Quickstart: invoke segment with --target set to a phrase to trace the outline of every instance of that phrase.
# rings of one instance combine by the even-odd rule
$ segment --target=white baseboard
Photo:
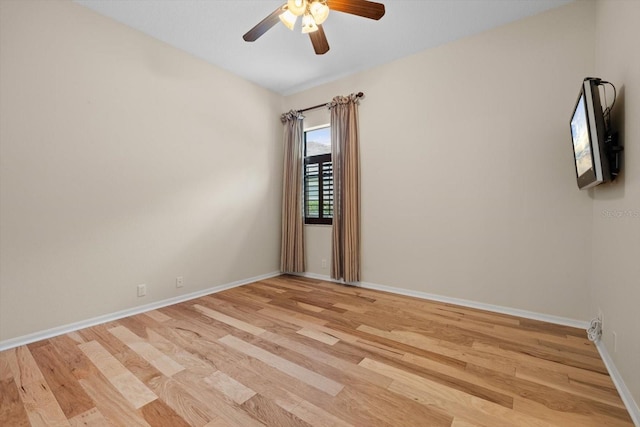
[[[72,323],[26,335],[6,340],[0,341],[0,351],[42,340],[111,321],[134,315],[197,298],[202,296],[219,292],[261,280],[281,275],[282,273],[278,271],[221,285],[155,302],[108,314]]]
[[[367,289],[378,290],[406,296],[458,305],[466,307],[484,310],[504,314],[516,316],[534,320],[538,320],[560,325],[568,326],[586,330],[589,326],[589,322],[580,320],[529,311],[457,298],[444,296],[417,291],[382,285],[366,282],[361,282],[353,285]],[[328,276],[321,275],[313,273],[303,273],[297,275],[315,279],[344,284],[344,282],[334,280]]]
[[[640,427],[640,410],[638,404],[634,399],[630,391],[622,378],[606,348],[602,341],[596,342],[596,346],[614,384],[636,427]]]

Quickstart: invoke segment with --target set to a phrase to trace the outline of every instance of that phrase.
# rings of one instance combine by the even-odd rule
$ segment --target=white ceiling
[[[279,23],[253,43],[244,42],[242,35],[282,4],[285,0],[73,0],[78,3],[273,91],[287,95],[439,45],[560,6],[573,0],[382,0],[386,8],[386,14],[379,22],[333,11],[323,26],[331,48],[325,55],[315,55],[309,37],[300,33],[298,26],[294,33]]]

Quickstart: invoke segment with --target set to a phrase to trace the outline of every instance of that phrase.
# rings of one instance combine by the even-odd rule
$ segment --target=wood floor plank
[[[24,383],[18,388],[19,394],[26,410],[29,421],[32,426],[70,426],[69,422],[59,405],[52,392],[45,382],[36,382]]]
[[[127,346],[111,334],[108,329],[119,325],[121,323],[115,322],[110,322],[108,323],[99,325],[89,328],[79,330],[78,333],[84,341],[81,345],[93,341],[98,342],[111,354],[117,354],[125,352],[128,350]],[[124,320],[130,320],[133,318],[121,319]]]
[[[439,353],[452,358],[457,359],[468,364],[472,364],[485,367],[491,369],[510,375],[515,375],[516,369],[519,365],[512,360],[506,357],[502,357],[496,354],[443,341],[439,341],[437,347]]]
[[[408,369],[424,377],[458,390],[460,390],[472,395],[500,404],[506,407],[512,407],[513,403],[512,395],[485,381],[483,377],[471,374],[467,368],[472,365],[468,365],[462,370],[449,366],[436,363],[431,360],[410,354],[406,354],[401,361],[409,363],[408,365],[398,363],[393,359],[388,360],[390,365]]]
[[[12,373],[12,377],[19,389],[22,385],[34,383],[44,383],[45,380],[32,355],[28,348],[25,346],[20,346],[16,348],[7,350],[5,356],[8,365]]]
[[[107,379],[118,375],[130,373],[117,359],[104,348],[100,342],[96,341],[90,341],[77,346],[94,365]]]
[[[217,371],[203,379],[205,380],[203,381],[221,392],[238,404],[241,405],[256,395],[256,392],[220,371]]]
[[[488,426],[503,427],[524,426],[547,427],[555,425],[530,416],[524,415],[498,405],[458,391],[439,387],[433,384],[427,389],[421,383],[409,384],[405,381],[393,381],[389,388],[393,392],[411,399],[424,405],[433,406],[444,409],[451,413],[455,413],[462,418],[476,421]],[[561,423],[556,426],[561,427]]]
[[[66,364],[72,374],[79,380],[95,375],[99,372],[97,369],[86,356],[78,347],[76,342],[66,334],[56,337],[49,340],[52,346],[60,356],[62,362]]]
[[[117,326],[108,330],[119,339],[166,376],[171,377],[176,373],[184,370],[184,367],[166,355],[144,340],[139,337],[123,326]]]
[[[583,330],[487,311],[291,275],[283,275],[61,335],[0,352],[0,426],[80,425],[141,427],[146,426],[244,427],[265,426],[343,426],[391,427],[404,426],[482,427],[549,426],[568,427],[633,426],[632,422],[596,348]]]
[[[137,409],[156,399],[158,397],[134,375],[103,347],[96,340],[79,345],[79,347],[116,389],[130,402],[133,407]]]
[[[207,427],[233,427],[233,424],[228,423],[227,421],[222,418],[215,418],[217,419],[211,421],[204,426]]]
[[[438,353],[431,350],[423,349],[412,344],[406,344],[402,342],[394,336],[388,336],[389,333],[372,327],[361,325],[352,332],[356,334],[364,340],[375,343],[379,343],[395,350],[402,350],[403,353],[410,353],[435,360],[453,366],[464,367],[465,363],[460,361]],[[343,326],[331,324],[329,326],[335,329],[343,328]]]
[[[161,311],[159,310],[152,310],[147,312],[143,314],[153,319],[154,321],[159,322],[164,322],[172,319]]]
[[[257,360],[251,358],[239,352],[227,351],[225,346],[216,342],[201,343],[183,338],[169,328],[160,331],[169,338],[180,344],[194,353],[207,358],[214,366],[239,382],[252,384],[252,388],[268,395],[272,398],[282,396],[277,386],[284,385],[296,389],[301,386],[306,386],[302,392],[308,396],[314,396],[315,389],[289,377],[284,374]],[[189,370],[178,374],[174,378],[186,387],[192,387],[198,394],[198,399],[215,390],[201,381],[203,374],[195,374]],[[237,407],[228,408],[228,412],[222,415],[223,420],[215,423],[229,423],[241,416],[237,411]],[[235,404],[232,399],[228,398],[221,392],[209,397],[214,400],[206,399],[210,405],[222,396]],[[318,390],[315,395],[327,395]],[[199,383],[193,388],[193,380]],[[199,388],[206,385],[205,391]],[[279,375],[273,375],[276,371]]]
[[[359,365],[377,372],[383,373],[393,379],[411,385],[422,383],[433,385],[435,383],[442,385],[452,390],[458,391],[505,407],[509,409],[513,408],[513,398],[503,393],[497,392],[492,389],[479,386],[469,381],[459,380],[452,376],[447,376],[446,380],[441,379],[444,374],[435,373],[437,371],[431,371],[425,375],[425,371],[411,372],[405,368],[382,363],[371,359],[365,358]]]
[[[489,426],[465,419],[461,417],[458,417],[453,420],[451,427],[489,427]]]
[[[214,411],[215,416],[221,418],[230,425],[237,426],[256,427],[266,425],[252,416],[230,399],[227,398],[221,393],[200,381],[200,377],[196,377],[191,373],[187,371],[183,371],[173,378],[184,386],[192,396],[211,407]]]
[[[145,420],[152,426],[189,427],[189,424],[170,407],[160,400],[156,399],[141,407],[140,410]]]
[[[291,376],[335,397],[342,389],[344,385],[316,373],[293,363],[285,359],[235,337],[231,335],[227,335],[219,340],[223,344],[242,352],[263,362]]]
[[[274,306],[269,305],[269,307],[266,307],[258,312],[263,315],[302,327],[307,327],[312,328],[315,326],[323,326],[329,322],[326,320],[320,319],[307,314],[289,310]]]
[[[554,411],[560,411],[570,414],[578,414],[590,416],[595,416],[603,414],[609,417],[617,418],[624,420],[628,420],[628,414],[626,410],[619,407],[598,401],[592,398],[585,398],[562,390],[562,389],[551,387],[516,377],[508,376],[495,372],[489,372],[486,368],[476,367],[469,367],[471,371],[483,376],[484,380],[504,390],[509,390],[522,399],[518,400],[529,402],[534,402]]]
[[[195,304],[194,307],[197,311],[205,315],[228,325],[252,334],[258,335],[264,332],[264,329],[255,326],[243,321],[224,314],[214,310],[208,308],[198,304]]]
[[[343,335],[336,335],[341,338],[341,342],[337,343],[334,347],[346,352],[362,355],[362,358],[369,357],[373,354],[378,354],[387,357],[392,358],[394,357],[400,359],[405,356],[406,351],[394,348],[391,346],[376,341],[372,341],[362,338],[358,338],[353,341],[347,341],[343,339]],[[332,329],[332,334],[344,332]]]
[[[104,417],[99,411],[98,409],[94,407],[87,411],[77,415],[69,419],[70,425],[73,427],[91,426],[100,427],[109,427],[111,424]]]
[[[305,400],[301,400],[297,405],[290,409],[290,412],[299,418],[314,426],[323,427],[351,427],[353,424],[348,423],[334,415],[315,405]]]
[[[13,378],[18,389],[19,395],[27,414],[30,424],[36,426],[68,426],[69,424],[65,415],[48,385],[40,369],[27,346],[21,346],[7,352],[7,361],[11,369]]]
[[[229,292],[220,293],[215,295],[216,299],[225,301],[251,308],[254,310],[258,310],[271,301],[271,299],[252,294],[250,290],[240,287],[229,290]]]
[[[30,425],[26,410],[20,399],[18,389],[12,378],[7,378],[0,381],[0,425],[5,426],[28,426]]]
[[[85,391],[94,401],[98,410],[110,425],[133,427],[151,427],[117,389],[101,375],[98,375],[78,380]]]
[[[297,306],[305,310],[307,310],[315,313],[319,313],[324,311],[324,308],[313,305],[298,301]]]
[[[342,389],[339,400],[303,382],[294,379],[257,360],[251,358],[244,364],[237,359],[229,361],[231,354],[222,354],[216,350],[216,365],[233,377],[247,383],[251,383],[253,389],[275,401],[280,406],[289,411],[299,403],[300,399],[291,403],[290,395],[305,396],[305,400],[313,402],[324,410],[354,425],[389,426],[398,425],[398,415],[390,406],[389,396],[378,397],[386,391],[378,387],[364,387],[370,393],[356,392],[346,393],[348,389]],[[394,422],[385,422],[381,419],[387,417],[387,412],[389,418],[394,418]],[[417,412],[416,416],[419,420],[422,414]],[[256,364],[250,363],[255,360]],[[370,392],[375,389],[375,393]]]
[[[184,387],[172,378],[168,378],[163,376],[158,376],[149,381],[147,385],[158,397],[170,407],[189,425],[199,427],[206,425],[216,418],[213,410],[203,403],[194,398]]]
[[[8,355],[8,351],[4,352],[0,352],[0,381],[1,381],[12,378],[12,374],[10,366],[8,360],[7,361]]]
[[[620,408],[625,409],[624,404],[616,396],[611,393],[611,390],[605,390],[595,387],[590,387],[570,382],[568,375],[542,369],[538,367],[519,367],[516,372],[516,377],[527,381],[532,382],[573,394],[577,396],[583,397]]]
[[[354,305],[341,302],[340,302],[332,304],[334,307],[342,309],[350,312],[354,312],[362,314],[366,313],[368,311],[365,305]]]
[[[76,331],[72,331],[64,335],[77,343],[83,343],[87,341]],[[57,338],[58,337],[54,337],[53,339]]]
[[[303,328],[299,330],[298,329],[297,333],[328,345],[333,345],[340,341],[338,338],[332,335],[313,329]]]
[[[398,394],[390,390],[391,385],[386,389],[353,387],[349,385],[342,391],[341,398],[345,403],[339,407],[344,410],[350,410],[357,406],[362,412],[358,415],[364,425],[407,426],[438,426],[449,427],[452,421],[452,415],[442,408],[432,405],[422,405],[414,399],[402,399],[400,403],[397,399]],[[365,419],[361,413],[365,411],[371,415]]]
[[[532,356],[538,359],[546,360],[566,365],[601,373],[606,374],[607,370],[603,362],[599,359],[592,357],[581,355],[571,354],[553,349],[546,349],[534,346],[525,346],[521,344],[505,343],[501,343],[500,348],[505,350],[517,352]]]
[[[253,288],[275,295],[274,296],[287,292],[287,290],[285,289],[280,288],[276,286],[272,286],[268,281],[263,281],[263,283],[257,284]]]
[[[258,394],[256,394],[242,404],[242,408],[255,418],[261,421],[268,426],[289,427],[307,427],[305,426],[311,427],[312,426],[292,413],[285,410],[272,401]]]
[[[161,372],[131,349],[128,348],[124,351],[113,355],[132,375],[143,383],[145,383],[151,379],[162,374]]]
[[[42,373],[45,380],[55,397],[63,412],[67,418],[71,418],[90,410],[94,407],[94,403],[84,391],[79,383],[68,368],[67,364],[62,361],[52,345],[47,343],[47,344],[34,349],[31,352]]]
[[[250,324],[261,329],[267,330],[279,326],[279,323],[258,314],[256,312],[261,309],[263,305],[256,307],[255,305],[235,304],[221,298],[214,298],[211,296],[206,296],[200,299],[207,307],[220,312],[230,317],[237,319],[241,319]]]
[[[267,397],[275,402],[284,409],[288,410],[299,403],[300,399],[292,403],[290,398],[292,394],[302,395],[316,402],[327,404],[331,401],[331,396],[301,381],[294,379],[278,370],[256,359],[251,358],[239,352],[230,349],[226,352],[217,351],[210,356],[222,372],[242,383],[251,384],[251,388],[262,395]]]
[[[506,349],[501,347],[480,342],[475,342],[472,346],[472,351],[479,351],[485,354],[490,354],[495,356],[499,360],[503,360],[511,366],[515,367],[536,365],[556,372],[578,375],[582,377],[593,379],[595,381],[604,381],[601,379],[609,376],[607,374],[599,371],[594,371],[577,366],[565,364],[560,361],[551,360],[546,358],[540,358],[526,352],[518,351],[515,349]]]
[[[186,369],[204,376],[209,375],[215,371],[215,367],[203,358],[199,357],[170,341],[155,331],[150,331],[148,339],[151,344],[165,353],[169,355],[177,362]]]
[[[521,414],[535,417],[544,420],[549,423],[554,423],[560,411],[563,415],[562,426],[573,427],[581,427],[586,425],[607,426],[615,427],[627,426],[629,421],[610,416],[603,414],[590,414],[582,412],[575,412],[573,408],[569,407],[566,410],[562,409],[562,402],[559,401],[555,409],[548,406],[529,399],[516,398],[514,402],[514,411]]]
[[[303,343],[297,342],[286,336],[269,332],[262,334],[260,337],[288,350],[298,353],[307,358],[333,367],[344,373],[345,376],[369,382],[376,385],[384,387],[388,386],[389,382],[384,376],[377,375],[360,368],[358,364],[361,359],[356,362],[347,361],[330,353],[308,346]]]

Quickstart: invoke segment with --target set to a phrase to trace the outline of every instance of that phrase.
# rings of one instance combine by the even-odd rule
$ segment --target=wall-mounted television
[[[603,109],[600,96],[600,87],[607,83],[615,89],[613,85],[598,78],[589,78],[584,79],[570,122],[575,164],[577,183],[580,189],[590,188],[605,182],[614,180],[619,170],[619,162],[618,155],[621,148],[617,146],[616,136],[612,131],[610,124],[610,112],[615,100],[615,94],[612,105]]]

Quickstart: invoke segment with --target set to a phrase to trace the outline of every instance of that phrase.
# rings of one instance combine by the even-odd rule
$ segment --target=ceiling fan
[[[329,51],[329,45],[321,24],[326,20],[330,10],[351,14],[371,19],[378,20],[385,14],[385,6],[381,3],[364,0],[289,0],[261,21],[244,35],[243,39],[248,42],[254,42],[276,24],[280,20],[288,29],[293,30],[298,16],[302,16],[302,33],[308,33],[316,54],[321,55]]]

